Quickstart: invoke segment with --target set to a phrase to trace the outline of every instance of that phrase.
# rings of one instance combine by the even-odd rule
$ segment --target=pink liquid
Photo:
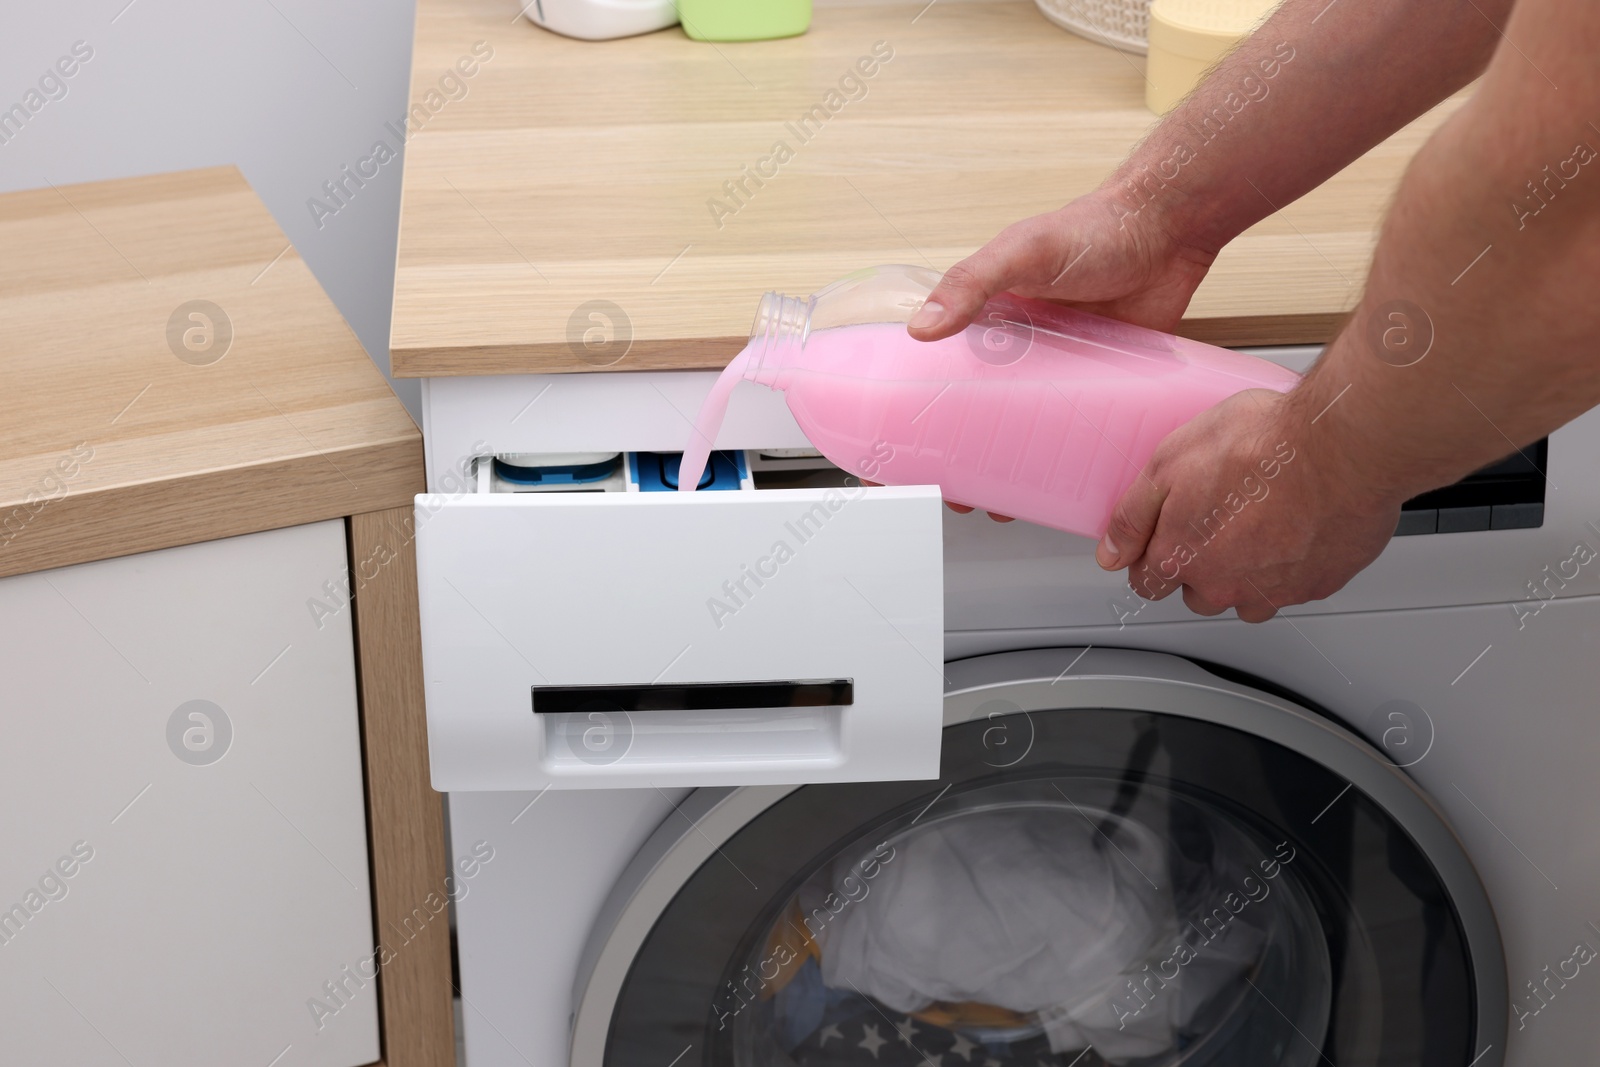
[[[741,379],[751,354],[751,349],[748,345],[729,364],[714,383],[701,408],[689,441],[682,454],[679,469],[679,491],[695,491],[714,447],[715,438],[724,420],[731,392]]]
[[[938,484],[945,499],[1095,538],[1103,534],[1113,507],[1167,433],[1223,399],[1252,386],[1286,391],[1298,381],[1296,374],[1257,358],[1027,300],[1030,328],[977,327],[933,344],[912,340],[901,324],[871,324],[816,330],[789,360],[778,383],[795,418],[813,445],[834,464],[864,479],[889,484]],[[706,401],[680,468],[680,491],[695,487],[726,410],[728,397],[749,359],[749,348],[724,371]]]

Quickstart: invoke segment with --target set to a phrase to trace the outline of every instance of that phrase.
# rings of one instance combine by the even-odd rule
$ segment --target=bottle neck
[[[816,300],[812,297],[796,298],[769,291],[761,299],[752,327],[747,350],[749,354],[743,377],[771,388],[782,388],[787,371],[803,347],[809,334],[811,315]]]

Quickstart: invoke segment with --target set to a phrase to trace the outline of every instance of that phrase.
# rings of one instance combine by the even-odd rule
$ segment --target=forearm
[[[1131,215],[1150,209],[1182,244],[1212,255],[1241,231],[1317,186],[1386,137],[1481,73],[1500,37],[1489,19],[1502,22],[1512,0],[1406,0],[1402,3],[1353,0],[1286,0],[1267,22],[1220,63],[1205,82],[1167,116],[1102,187]]]
[[[1522,0],[1505,31],[1515,47],[1501,47],[1477,93],[1420,152],[1407,173],[1382,230],[1365,293],[1350,321],[1295,394],[1293,408],[1311,453],[1340,469],[1352,493],[1372,507],[1390,507],[1416,493],[1441,485],[1526,445],[1600,402],[1600,130],[1600,74],[1584,43],[1600,38],[1600,9],[1553,0]]]

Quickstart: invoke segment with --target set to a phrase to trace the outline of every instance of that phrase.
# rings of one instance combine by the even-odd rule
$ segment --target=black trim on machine
[[[1395,536],[1489,530],[1536,528],[1542,526],[1548,461],[1548,438],[1544,438],[1449,485],[1424,493],[1405,502]]]
[[[849,706],[853,704],[853,678],[627,685],[614,684],[560,686],[556,685],[532,686],[532,709],[535,714],[560,714],[598,710],[637,712],[680,710],[694,711]]]

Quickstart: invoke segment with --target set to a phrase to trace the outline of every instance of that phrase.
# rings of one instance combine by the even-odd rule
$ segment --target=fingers
[[[1104,570],[1116,570],[1131,566],[1144,556],[1169,491],[1141,473],[1115,506],[1106,531],[1096,548],[1096,561]]]
[[[1236,614],[1240,620],[1249,623],[1260,623],[1268,621],[1277,614],[1277,609],[1264,599],[1259,597],[1251,602],[1235,605]]]
[[[959,514],[966,514],[970,513],[975,509],[969,506],[946,501],[946,506],[951,510]],[[989,512],[988,514],[991,520],[1003,523],[1007,523],[1015,521],[1014,517]]]
[[[1214,600],[1191,586],[1185,585],[1183,589],[1183,601],[1190,611],[1198,615],[1210,617],[1220,615],[1232,607],[1240,620],[1249,623],[1260,623],[1268,621],[1277,615],[1276,608],[1263,598],[1254,595],[1244,603],[1235,603],[1229,598]]]
[[[949,269],[908,324],[908,330],[917,340],[932,341],[953,335],[971,323],[989,298],[1021,282],[1028,281],[1048,270],[1042,238],[1044,230],[1035,220],[1027,220],[1004,230],[980,250]]]
[[[1162,600],[1183,587],[1174,576],[1170,577],[1158,572],[1158,566],[1146,561],[1129,567],[1129,587],[1142,599],[1153,602]]]
[[[945,506],[955,513],[966,514],[973,512],[973,507],[945,500]],[[990,512],[989,516],[993,521],[1007,523],[1015,521],[1014,517],[1006,516]],[[862,486],[876,487],[882,484],[862,478],[861,482]]]
[[[1190,611],[1196,614],[1209,617],[1219,615],[1227,610],[1227,606],[1214,604],[1194,588],[1185,585],[1183,592],[1183,601]]]

